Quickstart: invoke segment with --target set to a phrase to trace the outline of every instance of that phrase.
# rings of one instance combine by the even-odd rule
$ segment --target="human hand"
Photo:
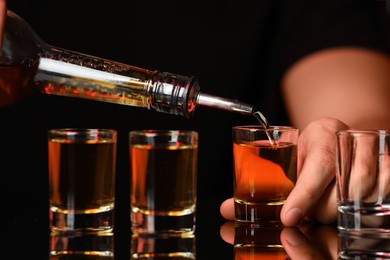
[[[324,223],[330,223],[335,221],[337,216],[335,177],[336,143],[336,138],[335,133],[339,130],[348,129],[347,125],[340,121],[332,118],[322,118],[309,124],[302,132],[299,137],[298,144],[298,176],[296,184],[286,201],[281,211],[280,215],[282,223],[286,226],[293,226],[299,224],[303,219],[310,220],[315,220]],[[231,198],[224,201],[221,205],[220,210],[221,214],[226,220],[234,220],[234,200]]]

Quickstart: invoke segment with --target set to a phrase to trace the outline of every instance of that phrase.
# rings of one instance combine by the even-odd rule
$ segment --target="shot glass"
[[[277,225],[281,225],[280,216],[280,211],[286,199],[295,185],[297,176],[297,144],[299,131],[297,128],[286,126],[272,126],[267,128],[257,125],[249,125],[247,126],[236,126],[232,128],[233,140],[234,184],[233,182],[235,213],[235,221],[239,223],[251,223],[258,226]]]
[[[133,234],[178,234],[193,233],[195,230],[195,223],[197,192],[198,135],[196,131],[168,130],[139,130],[129,132],[129,137],[131,180],[131,224]]]
[[[49,196],[50,212],[49,210],[50,227],[52,232],[72,233],[99,232],[112,232],[114,225],[115,176],[117,133],[115,130],[105,129],[53,129],[48,131],[48,153],[49,175]]]
[[[336,162],[337,168],[336,174],[337,192],[338,220],[338,228],[341,232],[352,235],[358,235],[368,237],[382,237],[390,240],[390,154],[389,150],[390,138],[390,131],[384,130],[344,130],[336,133],[337,141],[337,147],[336,152],[337,158]]]

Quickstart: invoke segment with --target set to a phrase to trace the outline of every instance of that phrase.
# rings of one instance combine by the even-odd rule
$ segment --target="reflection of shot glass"
[[[233,127],[233,146],[234,168],[234,190],[235,212],[235,220],[239,222],[259,224],[260,225],[280,225],[280,211],[286,199],[296,183],[297,163],[297,145],[299,130],[295,128],[286,126],[272,126],[266,129],[260,126],[252,126],[237,126]]]
[[[192,131],[170,130],[141,130],[139,131],[130,131],[129,136],[131,175],[131,220],[133,233],[157,233],[178,234],[193,233],[195,229],[195,218],[197,183],[197,166],[198,136],[197,132]]]
[[[68,260],[95,259],[99,259],[114,260],[114,238],[113,233],[106,233],[91,235],[64,235],[51,233],[50,239],[49,260],[67,259]]]
[[[390,253],[390,238],[385,238],[377,236],[378,237],[359,234],[352,234],[344,232],[339,232],[338,243],[338,259],[389,259]]]
[[[235,226],[234,253],[234,259],[290,259],[282,244],[280,237],[282,231],[282,227],[273,227],[269,226],[261,227],[256,227],[250,224],[247,223],[243,224],[239,224]]]
[[[50,211],[50,227],[53,232],[65,232],[69,233],[86,232],[109,232],[113,230],[115,189],[115,172],[116,152],[117,132],[114,130],[98,129],[53,129],[48,132],[49,189]]]
[[[196,259],[196,243],[194,234],[189,234],[184,236],[161,236],[157,235],[155,236],[138,236],[136,235],[132,237],[131,248],[131,259],[166,259],[170,258],[179,259]]]
[[[341,232],[352,235],[365,236],[366,241],[368,236],[373,237],[381,237],[390,240],[390,135],[390,131],[380,130],[375,131],[361,130],[344,130],[336,133],[337,139],[337,173],[336,171],[338,214],[338,228]]]

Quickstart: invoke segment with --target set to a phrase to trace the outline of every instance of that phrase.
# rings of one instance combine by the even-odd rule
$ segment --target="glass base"
[[[251,223],[255,226],[259,227],[264,226],[272,226],[277,227],[282,225],[280,218],[280,213],[284,203],[284,201],[277,201],[256,203],[252,202],[244,202],[239,200],[235,200],[235,221],[238,223],[251,224]]]
[[[52,232],[57,233],[71,234],[84,233],[112,232],[114,227],[114,210],[110,210],[102,212],[89,214],[76,213],[78,214],[69,213],[68,214],[50,211],[50,228]]]
[[[132,221],[132,230],[133,234],[155,234],[180,235],[193,234],[195,231],[195,212],[185,215],[178,216],[158,215],[149,215],[138,212],[133,212],[131,217]]]
[[[353,235],[370,237],[375,238],[381,238],[390,239],[390,216],[388,208],[384,209],[377,209],[374,207],[362,207],[358,208],[348,205],[340,205],[338,211],[338,227],[339,231],[345,234]]]

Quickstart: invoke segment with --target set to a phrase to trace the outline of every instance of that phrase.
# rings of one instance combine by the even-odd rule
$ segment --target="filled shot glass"
[[[115,130],[105,129],[53,129],[48,131],[48,149],[49,181],[50,227],[52,232],[71,233],[109,232],[113,231],[114,221],[115,179],[116,157],[117,133]]]
[[[235,222],[243,224],[248,223],[260,226],[271,226],[280,225],[280,211],[286,199],[295,185],[297,176],[297,146],[299,130],[297,128],[286,126],[270,126],[268,129],[258,125],[249,125],[247,126],[236,126],[232,128],[233,140],[233,153],[234,171],[233,182],[235,213]]]
[[[133,234],[169,234],[176,235],[194,233],[195,229],[195,222],[197,191],[198,134],[194,131],[171,130],[139,130],[129,132],[130,161],[131,177],[131,224]]]

